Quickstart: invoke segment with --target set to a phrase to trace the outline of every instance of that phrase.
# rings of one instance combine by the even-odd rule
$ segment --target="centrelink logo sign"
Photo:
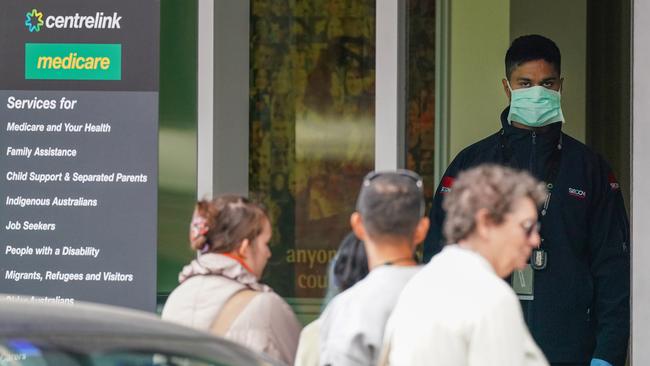
[[[97,12],[93,15],[80,15],[78,12],[73,15],[52,15],[46,16],[41,12],[36,9],[33,9],[26,13],[25,25],[29,32],[40,32],[43,27],[50,29],[121,29],[120,22],[122,18],[116,11],[111,15],[107,15],[102,12]]]

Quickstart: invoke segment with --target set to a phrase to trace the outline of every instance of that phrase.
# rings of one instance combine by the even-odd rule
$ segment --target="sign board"
[[[156,282],[158,123],[159,0],[59,0],[55,1],[3,0],[0,14],[0,292],[21,295],[32,301],[43,302],[72,303],[83,300],[131,307],[151,311],[155,309]]]

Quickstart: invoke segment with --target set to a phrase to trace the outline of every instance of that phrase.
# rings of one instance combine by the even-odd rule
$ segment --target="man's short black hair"
[[[415,229],[423,214],[424,204],[421,178],[415,173],[408,171],[370,173],[364,180],[357,202],[357,211],[361,215],[364,226],[369,235],[374,237],[383,236],[391,236],[409,238],[414,234]]]
[[[536,60],[544,60],[553,65],[559,75],[561,72],[561,56],[560,51],[556,44],[551,40],[541,35],[527,35],[516,38],[512,43],[505,56],[505,70],[507,78],[509,81],[513,70],[524,63]]]

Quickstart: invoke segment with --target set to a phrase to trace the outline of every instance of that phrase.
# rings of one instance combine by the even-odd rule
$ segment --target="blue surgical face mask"
[[[530,127],[540,127],[560,121],[564,122],[564,118],[561,107],[561,96],[560,92],[540,86],[535,86],[513,90],[508,81],[508,86],[511,93],[510,109],[507,119],[511,125],[513,121],[521,123]]]

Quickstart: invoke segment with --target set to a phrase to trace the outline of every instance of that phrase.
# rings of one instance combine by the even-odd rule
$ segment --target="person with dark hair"
[[[503,89],[511,104],[501,113],[501,130],[461,151],[447,169],[437,190],[430,213],[431,225],[424,246],[425,261],[440,251],[445,242],[443,197],[453,191],[454,181],[460,172],[483,163],[494,163],[526,170],[547,185],[550,193],[540,212],[541,243],[533,252],[528,266],[512,275],[511,282],[520,300],[526,321],[535,340],[553,365],[624,366],[626,358],[629,334],[629,224],[619,185],[610,167],[602,157],[583,144],[562,132],[565,121],[561,106],[562,77],[560,51],[553,41],[540,35],[527,35],[515,39],[506,53]]]
[[[527,329],[516,294],[502,279],[510,275],[514,269],[524,269],[534,247],[539,245],[537,208],[546,200],[545,187],[527,173],[494,165],[484,165],[461,173],[452,191],[445,197],[443,206],[447,214],[443,229],[450,243],[411,280],[402,293],[388,322],[380,364],[419,366],[432,365],[461,366],[549,366]]]
[[[424,215],[424,200],[422,188],[422,179],[415,173],[405,170],[388,172],[372,172],[365,176],[357,201],[356,211],[351,215],[350,222],[355,235],[363,242],[368,260],[369,274],[353,286],[334,297],[323,313],[320,337],[320,365],[375,365],[378,359],[385,324],[404,285],[419,269],[414,258],[415,247],[424,239],[430,222]]]
[[[333,261],[332,269],[333,275],[333,284],[337,289],[339,293],[346,290],[364,278],[369,273],[368,264],[363,242],[357,238],[355,234],[351,231],[343,240]]]
[[[363,242],[359,240],[353,232],[349,232],[341,243],[335,256],[330,264],[328,275],[328,290],[324,302],[325,307],[333,297],[346,290],[364,278],[369,273],[367,257],[364,250]],[[320,355],[320,331],[322,318],[318,318],[304,327],[301,333],[296,357],[295,366],[318,366]]]
[[[190,227],[190,247],[197,251],[197,258],[184,268],[179,275],[180,284],[170,295],[162,311],[162,319],[217,334],[290,365],[293,365],[300,329],[300,325],[288,304],[269,287],[258,282],[271,254],[268,246],[271,236],[271,227],[268,217],[261,207],[240,196],[223,196],[209,201],[199,201],[196,206]]]

